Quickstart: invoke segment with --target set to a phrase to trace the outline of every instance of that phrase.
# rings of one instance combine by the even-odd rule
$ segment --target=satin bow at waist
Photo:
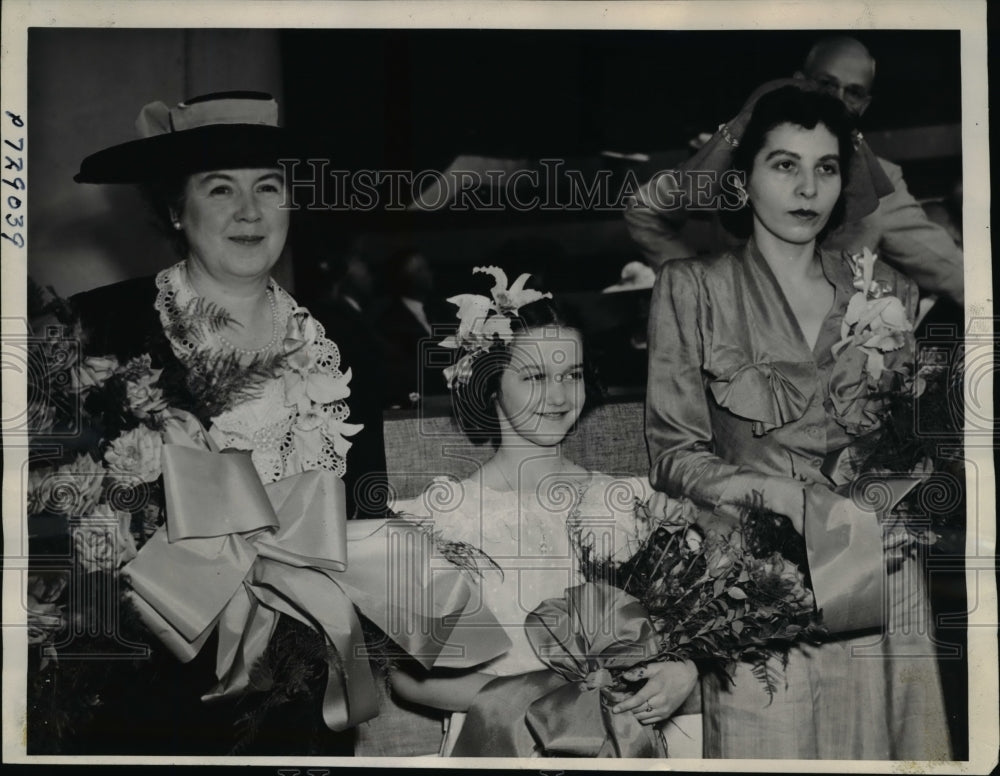
[[[184,415],[170,421],[162,454],[167,507],[167,526],[159,528],[123,571],[132,588],[131,598],[145,624],[183,662],[197,655],[214,628],[218,627],[217,686],[204,697],[208,699],[240,693],[250,688],[250,669],[263,654],[282,613],[321,631],[332,648],[322,715],[330,729],[343,730],[377,715],[377,696],[356,608],[426,668],[442,665],[469,667],[496,657],[509,647],[509,641],[490,613],[475,607],[469,586],[456,567],[431,570],[432,537],[417,524],[399,520],[347,522],[343,481],[328,471],[308,471],[265,486],[261,484],[246,453],[216,453],[208,436],[194,418]]]

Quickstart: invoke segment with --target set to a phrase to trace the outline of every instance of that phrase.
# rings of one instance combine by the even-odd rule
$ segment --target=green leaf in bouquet
[[[767,655],[763,655],[754,662],[752,669],[753,674],[761,683],[764,687],[769,697],[769,705],[773,700],[774,696],[777,691],[781,677],[776,668],[769,663]]]
[[[747,595],[741,588],[734,586],[727,589],[727,595],[735,600],[741,601],[747,599]]]
[[[723,577],[728,573],[729,567],[722,562],[717,560],[717,561],[710,565],[708,569],[708,573],[711,578],[716,579]]]

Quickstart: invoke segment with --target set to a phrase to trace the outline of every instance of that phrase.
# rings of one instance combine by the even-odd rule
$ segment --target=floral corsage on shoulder
[[[860,254],[848,254],[857,291],[850,300],[841,327],[841,338],[833,347],[835,362],[830,380],[830,397],[835,418],[850,434],[861,435],[879,427],[888,398],[897,393],[910,392],[919,388],[919,381],[915,381],[913,325],[900,298],[892,294],[890,283],[875,278],[877,255],[865,247]]]

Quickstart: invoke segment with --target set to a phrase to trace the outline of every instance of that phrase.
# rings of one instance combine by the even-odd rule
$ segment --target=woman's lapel
[[[810,348],[774,274],[752,239],[745,246],[743,260],[746,281],[745,290],[755,315],[747,324],[755,329],[753,342],[764,342],[769,357],[782,360],[823,362],[840,336],[839,322],[842,318],[850,295],[844,290],[851,288],[851,280],[845,264],[833,254],[821,251],[819,253],[824,274],[835,288],[834,301],[822,324],[815,345]]]
[[[743,260],[745,283],[744,292],[748,297],[747,309],[754,311],[747,324],[751,329],[751,341],[758,347],[763,347],[764,352],[754,353],[754,360],[759,361],[765,355],[770,360],[794,361],[798,362],[812,360],[813,356],[803,336],[797,320],[780,287],[770,267],[751,238],[745,246]]]

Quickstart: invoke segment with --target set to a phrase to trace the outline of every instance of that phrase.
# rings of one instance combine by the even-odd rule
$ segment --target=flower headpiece
[[[450,390],[468,383],[475,358],[487,351],[496,341],[508,343],[514,338],[511,320],[517,317],[521,307],[545,298],[552,299],[552,294],[523,288],[531,275],[525,272],[508,288],[507,276],[503,270],[496,266],[474,267],[473,273],[485,273],[493,276],[495,280],[491,293],[492,299],[476,294],[460,294],[446,300],[458,306],[457,317],[459,321],[458,331],[441,342],[442,347],[458,349],[464,352],[455,364],[446,368],[443,372]]]

